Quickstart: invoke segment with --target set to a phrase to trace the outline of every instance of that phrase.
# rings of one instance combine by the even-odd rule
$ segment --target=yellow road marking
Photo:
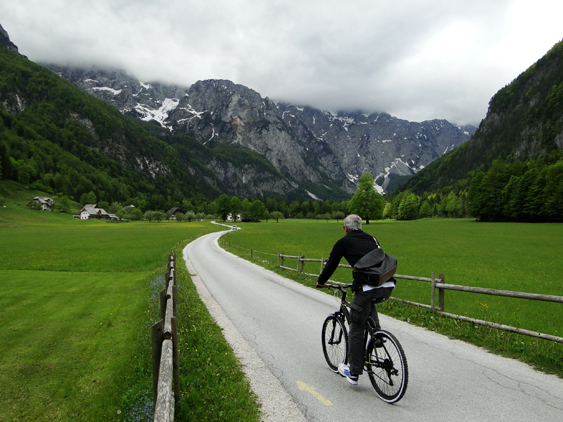
[[[300,390],[309,392],[320,401],[320,402],[329,407],[333,405],[330,401],[326,399],[315,390],[317,389],[313,387],[308,385],[301,381],[297,381],[297,384]]]

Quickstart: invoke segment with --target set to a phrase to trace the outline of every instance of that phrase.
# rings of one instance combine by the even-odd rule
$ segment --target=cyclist
[[[379,330],[379,323],[376,308],[374,302],[384,300],[390,297],[396,283],[390,280],[378,287],[370,286],[364,282],[359,274],[354,274],[353,286],[354,298],[351,304],[351,320],[349,338],[349,364],[342,362],[338,368],[340,375],[347,378],[348,382],[353,385],[358,385],[358,377],[362,374],[364,365],[364,333],[368,319],[371,314]],[[361,230],[362,226],[362,219],[357,215],[353,214],[345,217],[344,224],[345,235],[335,243],[325,267],[318,278],[316,288],[326,288],[326,283],[337,268],[343,256],[350,265],[354,266],[356,262],[366,254],[379,246],[375,238]]]

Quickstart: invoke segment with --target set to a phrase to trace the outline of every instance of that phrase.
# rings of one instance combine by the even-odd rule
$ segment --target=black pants
[[[355,293],[351,306],[351,320],[349,338],[349,349],[348,358],[351,375],[357,376],[363,374],[365,350],[364,334],[368,318],[371,315],[375,322],[377,327],[379,327],[379,321],[375,302],[389,298],[394,288],[376,288],[365,292],[361,290]]]

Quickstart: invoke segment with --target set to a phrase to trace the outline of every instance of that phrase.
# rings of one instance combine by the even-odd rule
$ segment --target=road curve
[[[348,420],[477,421],[563,421],[563,380],[536,371],[523,363],[491,354],[482,349],[385,316],[380,316],[382,326],[396,335],[403,346],[408,359],[410,376],[407,392],[402,400],[394,405],[386,404],[377,398],[366,375],[362,376],[357,387],[350,386],[345,379],[330,371],[324,360],[320,339],[321,327],[325,317],[338,308],[338,300],[323,292],[303,286],[228,253],[218,246],[217,240],[225,231],[204,236],[190,243],[184,250],[188,268],[211,312],[224,329],[225,336],[237,353],[253,388],[263,404],[266,421],[339,421]]]

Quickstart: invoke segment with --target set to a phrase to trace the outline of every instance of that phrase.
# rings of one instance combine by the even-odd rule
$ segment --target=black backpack
[[[380,286],[384,283],[392,278],[396,271],[397,265],[397,260],[392,256],[385,253],[381,247],[379,247],[364,255],[353,267],[353,272],[360,275],[366,284],[376,287]]]

